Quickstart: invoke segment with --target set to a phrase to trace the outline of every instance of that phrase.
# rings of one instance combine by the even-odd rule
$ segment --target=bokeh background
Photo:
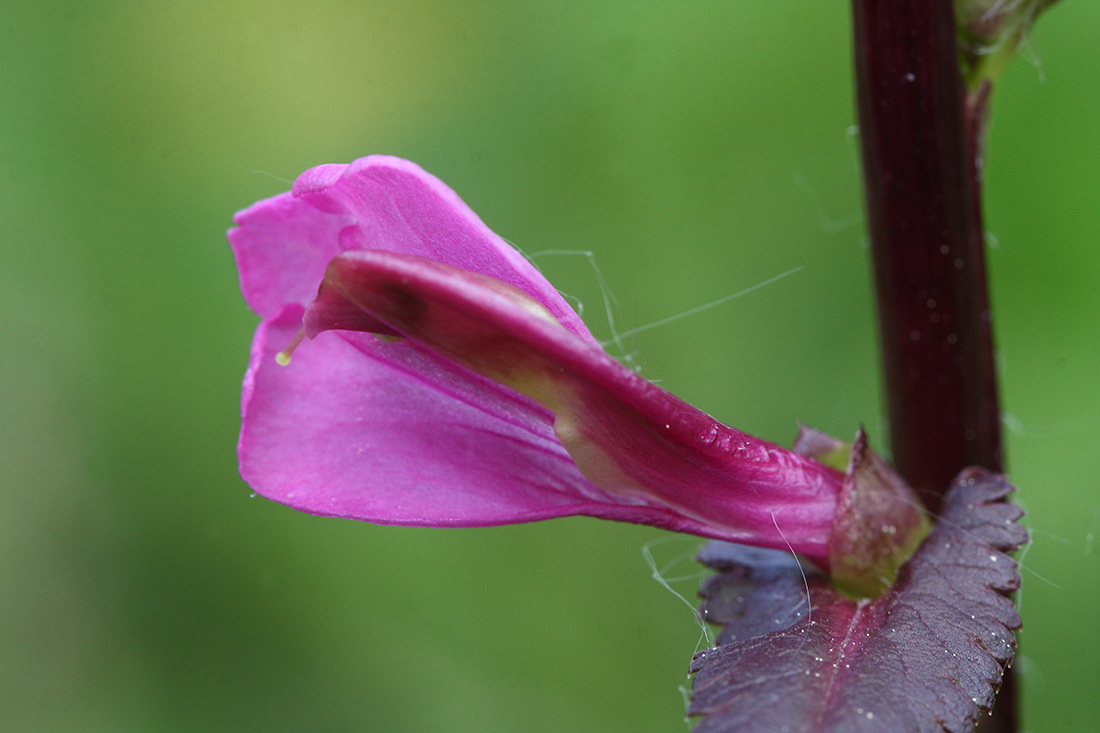
[[[402,529],[311,517],[252,496],[235,471],[239,389],[255,318],[244,305],[224,233],[235,210],[283,190],[306,167],[382,152],[411,158],[449,183],[490,226],[528,253],[562,250],[593,253],[536,258],[545,273],[584,306],[584,316],[601,338],[674,316],[799,266],[799,272],[755,292],[609,347],[675,393],[737,427],[789,445],[798,420],[846,437],[863,421],[881,446],[884,436],[853,124],[847,3],[837,0],[728,0],[724,2],[220,2],[0,2],[0,730],[600,731],[684,731],[682,686],[701,634],[690,609],[653,579],[641,553],[648,545],[678,590],[692,600],[695,540],[585,518],[483,530]],[[1100,223],[1100,67],[1095,58],[1100,3],[1066,0],[1049,12],[996,91],[986,170],[991,269],[1011,469],[1035,537],[1025,557],[1021,670],[1026,729],[1091,732],[1100,716]]]

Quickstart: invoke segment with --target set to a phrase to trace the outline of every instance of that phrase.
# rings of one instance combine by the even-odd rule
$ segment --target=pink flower
[[[802,455],[732,429],[654,385],[606,355],[571,308],[527,260],[495,234],[444,184],[408,161],[375,155],[347,165],[319,165],[300,176],[289,193],[258,202],[237,214],[230,234],[245,300],[263,320],[256,332],[242,396],[242,428],[238,448],[241,476],[259,494],[306,512],[391,524],[437,526],[484,526],[578,515],[640,523],[713,538],[798,551],[825,568],[844,474]],[[287,367],[275,360],[303,328],[310,341],[298,347]]]

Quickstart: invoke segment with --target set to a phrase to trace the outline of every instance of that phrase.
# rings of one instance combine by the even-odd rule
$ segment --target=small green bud
[[[956,0],[956,12],[957,34],[961,70],[969,89],[976,90],[986,81],[995,81],[1015,54],[1026,42],[1031,29],[1039,15],[1058,0]]]

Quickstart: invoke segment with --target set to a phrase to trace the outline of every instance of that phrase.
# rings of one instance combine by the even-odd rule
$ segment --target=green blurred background
[[[732,425],[789,445],[798,420],[846,437],[863,421],[881,446],[884,436],[854,137],[847,2],[840,1],[558,2],[0,2],[0,689],[1,730],[684,731],[682,687],[700,632],[689,609],[651,578],[640,550],[662,532],[583,519],[483,530],[402,529],[311,517],[251,496],[235,470],[239,388],[255,318],[243,304],[224,232],[235,210],[283,190],[306,167],[382,152],[409,157],[450,184],[490,226],[529,253],[561,249],[594,252],[620,332],[678,314],[801,265],[799,273],[730,303],[627,339],[624,352],[652,379]],[[1100,222],[1100,68],[1095,55],[1100,3],[1066,0],[1041,21],[1025,58],[1014,61],[996,94],[986,171],[992,281],[1011,466],[1035,536],[1025,561],[1020,669],[1028,731],[1093,731],[1100,716]],[[584,255],[538,257],[551,280],[585,304],[584,316],[600,338],[612,335],[597,272]],[[652,549],[662,565],[699,545],[674,537]],[[673,583],[690,600],[698,578]],[[683,561],[669,575],[697,572]]]

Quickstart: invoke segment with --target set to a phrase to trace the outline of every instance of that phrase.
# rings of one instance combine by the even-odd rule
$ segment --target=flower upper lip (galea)
[[[607,356],[568,304],[526,259],[494,233],[444,184],[408,161],[375,155],[347,165],[318,166],[300,176],[290,192],[259,202],[238,213],[229,233],[246,302],[263,319],[255,335],[242,398],[242,428],[238,447],[241,475],[258,494],[307,512],[393,525],[482,526],[582,515],[646,524],[712,538],[798,551],[828,570],[829,540],[845,478],[841,471],[719,423]],[[298,349],[288,367],[277,366],[275,357],[303,327],[312,341]]]

